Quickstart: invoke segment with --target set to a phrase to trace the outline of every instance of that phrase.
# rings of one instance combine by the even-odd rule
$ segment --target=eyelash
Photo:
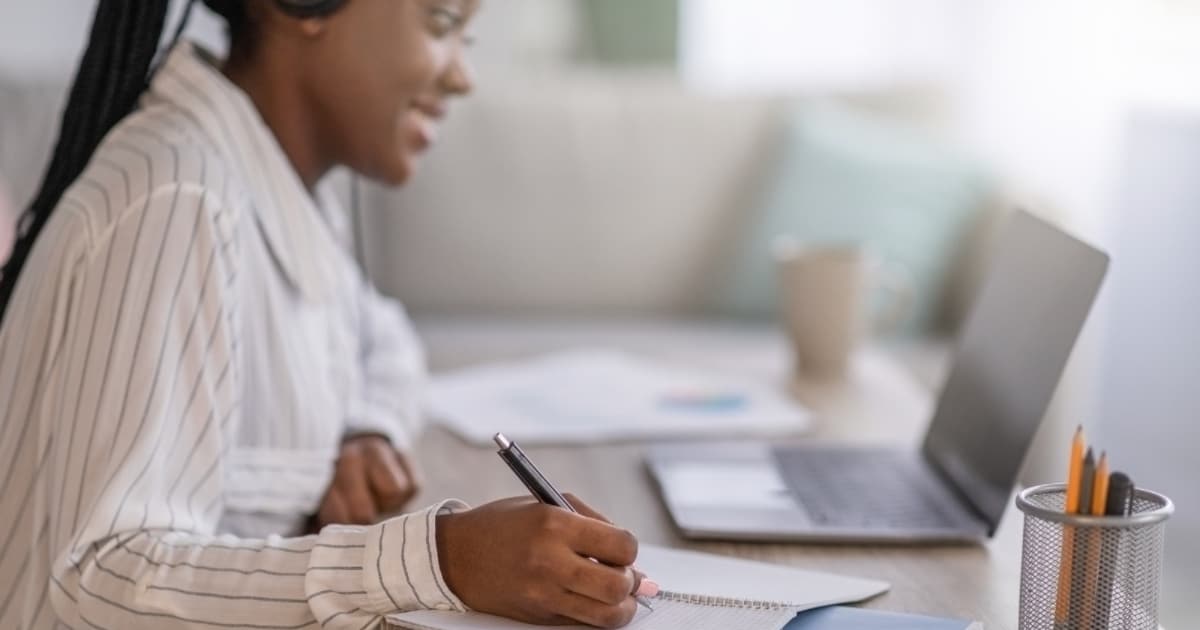
[[[464,23],[464,19],[462,15],[454,11],[440,7],[435,7],[431,9],[432,19],[436,33],[440,36],[446,36],[460,29]]]

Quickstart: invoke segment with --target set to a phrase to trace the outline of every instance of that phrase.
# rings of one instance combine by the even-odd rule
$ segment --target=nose
[[[457,96],[465,96],[473,90],[474,84],[473,72],[461,49],[454,53],[452,60],[441,77],[441,87],[447,94]]]

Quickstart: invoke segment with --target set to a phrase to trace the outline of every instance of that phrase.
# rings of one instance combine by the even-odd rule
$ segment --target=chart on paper
[[[487,444],[498,430],[524,444],[551,443],[580,443],[629,439],[764,435],[802,432],[810,426],[809,412],[781,391],[764,383],[660,363],[616,351],[579,350],[522,361],[481,366],[435,377],[430,388],[430,410],[432,417],[472,443]]]

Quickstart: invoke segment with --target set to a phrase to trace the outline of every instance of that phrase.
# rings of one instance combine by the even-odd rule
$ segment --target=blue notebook
[[[964,620],[937,618],[847,607],[828,607],[801,613],[786,625],[784,630],[982,630],[982,625]]]

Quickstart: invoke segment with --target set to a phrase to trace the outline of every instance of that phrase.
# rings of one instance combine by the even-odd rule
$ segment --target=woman
[[[393,612],[421,608],[481,610],[534,622],[623,626],[634,614],[636,540],[581,505],[588,518],[516,498],[471,509],[453,499],[372,525],[376,516],[399,507],[416,489],[405,452],[417,418],[423,355],[402,312],[372,291],[340,244],[338,209],[320,183],[335,165],[396,185],[409,179],[416,158],[433,142],[448,99],[469,92],[471,83],[463,58],[464,33],[478,0],[205,0],[228,21],[232,52],[222,64],[183,42],[151,73],[167,1],[101,0],[48,172],[3,277],[0,343],[0,619],[1,628],[369,628]],[[300,536],[312,517],[320,533]]]

